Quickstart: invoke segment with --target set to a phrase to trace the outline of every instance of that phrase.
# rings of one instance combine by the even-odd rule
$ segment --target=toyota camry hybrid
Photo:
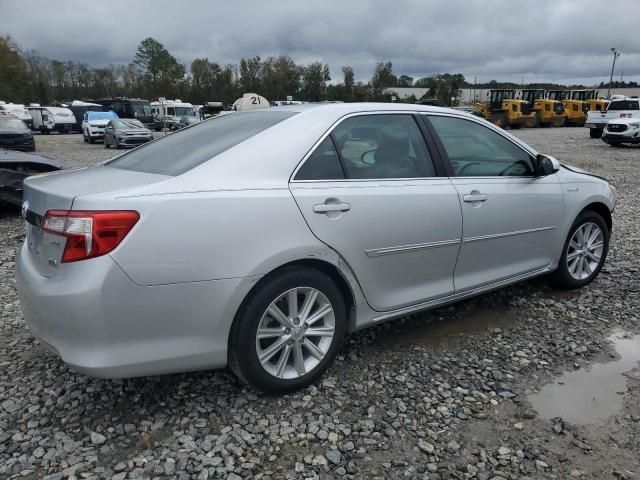
[[[76,370],[99,377],[128,377],[229,366],[240,379],[266,392],[285,392],[304,386],[317,379],[333,361],[347,333],[417,311],[453,302],[545,273],[560,288],[580,288],[595,279],[607,257],[616,191],[604,180],[540,154],[511,135],[481,119],[453,110],[413,105],[381,104],[288,105],[230,114],[208,120],[142,146],[97,166],[34,176],[25,181],[23,211],[27,234],[17,260],[17,277],[24,316],[35,338]]]

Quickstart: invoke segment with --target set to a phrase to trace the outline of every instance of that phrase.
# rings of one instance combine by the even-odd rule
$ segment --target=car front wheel
[[[610,232],[602,216],[595,212],[587,210],[581,213],[574,222],[569,232],[557,270],[552,275],[551,279],[554,286],[565,289],[574,289],[583,287],[593,281],[600,271],[605,261],[608,252]]]
[[[239,379],[267,393],[283,393],[305,387],[317,379],[334,360],[341,345],[346,331],[347,316],[345,304],[341,291],[329,277],[316,269],[295,267],[285,269],[273,277],[265,279],[260,287],[245,302],[238,313],[231,330],[229,342],[229,366]]]

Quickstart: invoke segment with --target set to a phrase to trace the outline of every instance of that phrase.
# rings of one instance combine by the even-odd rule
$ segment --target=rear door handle
[[[345,212],[350,210],[351,206],[349,203],[325,203],[323,204],[318,204],[313,206],[313,212],[323,214],[330,212]]]
[[[464,196],[463,198],[464,202],[470,203],[483,202],[487,200],[488,196],[484,194],[482,194],[475,192],[471,192],[473,193]]]

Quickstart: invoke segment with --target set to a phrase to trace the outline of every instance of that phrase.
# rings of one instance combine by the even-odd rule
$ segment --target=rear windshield
[[[608,110],[612,111],[623,110],[639,110],[639,100],[615,100],[610,102]]]
[[[201,164],[215,156],[237,145],[251,137],[293,116],[296,112],[259,112],[237,112],[215,117],[147,144],[108,162],[107,166],[147,173],[176,176],[181,174]]]

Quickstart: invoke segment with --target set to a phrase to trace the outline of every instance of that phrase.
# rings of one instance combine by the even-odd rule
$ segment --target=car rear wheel
[[[108,148],[109,150],[110,146],[106,137],[105,135],[104,140],[104,145],[107,150]]]
[[[562,256],[559,262],[558,268],[551,276],[552,285],[565,289],[574,289],[583,287],[593,281],[600,271],[606,259],[608,251],[610,234],[607,225],[602,216],[593,211],[587,210],[580,214],[571,227],[565,243]]]
[[[339,288],[327,275],[315,269],[294,267],[285,269],[271,278],[266,279],[241,307],[232,327],[229,342],[229,366],[239,379],[267,393],[282,393],[305,387],[317,379],[333,361],[342,343],[346,330],[347,317],[345,303]]]

